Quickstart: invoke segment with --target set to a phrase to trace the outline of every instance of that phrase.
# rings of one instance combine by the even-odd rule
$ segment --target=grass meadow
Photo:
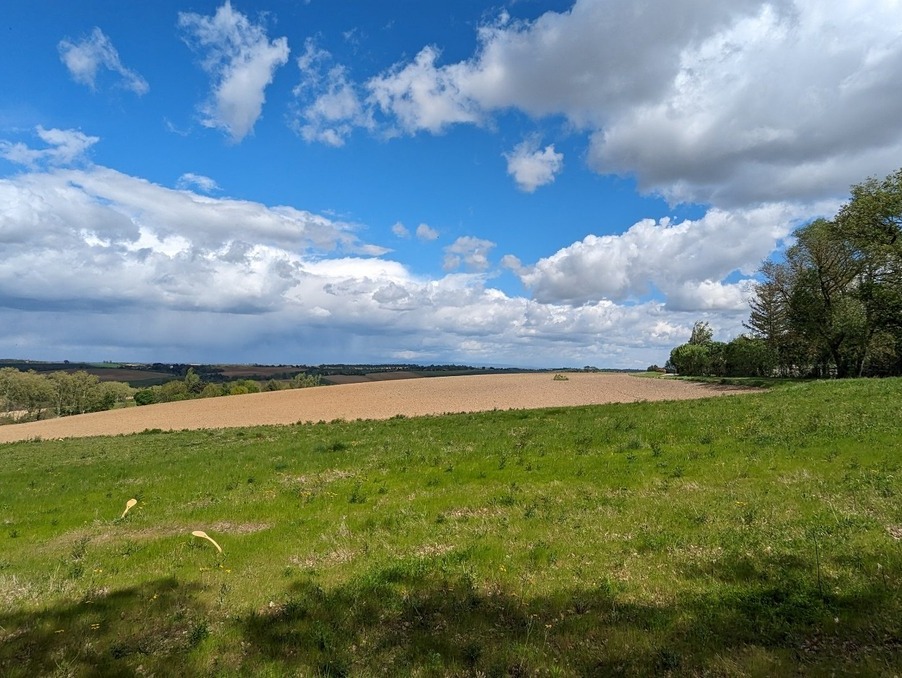
[[[899,675],[902,671],[902,379],[786,384],[765,393],[703,400],[328,423],[0,444],[0,674],[6,676],[67,675],[554,676],[629,675]],[[191,535],[202,529],[224,549]],[[139,502],[122,518],[128,499]]]

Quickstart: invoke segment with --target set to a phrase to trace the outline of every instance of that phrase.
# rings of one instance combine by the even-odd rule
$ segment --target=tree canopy
[[[696,323],[689,342],[672,350],[670,365],[683,374],[778,374],[786,376],[853,376],[902,374],[902,168],[882,180],[872,178],[851,188],[851,198],[832,219],[817,219],[795,230],[792,244],[780,259],[769,259],[759,268],[760,280],[750,301],[750,315],[745,327],[751,332],[725,345],[713,341],[708,323]]]

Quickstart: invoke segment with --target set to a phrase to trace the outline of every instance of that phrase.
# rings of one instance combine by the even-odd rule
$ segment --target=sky
[[[4,0],[0,29],[0,357],[45,360],[223,363],[448,363],[495,366],[640,368],[665,362],[672,347],[687,341],[694,321],[707,321],[721,341],[743,332],[757,271],[763,259],[780,256],[795,229],[815,217],[834,215],[852,185],[902,167],[902,4],[897,0],[668,0],[522,0],[431,2],[424,0],[157,0],[147,3],[112,0]]]

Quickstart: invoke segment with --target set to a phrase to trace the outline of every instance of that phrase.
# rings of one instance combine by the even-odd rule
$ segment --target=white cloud
[[[500,20],[478,29],[479,49],[468,59],[442,65],[438,46],[426,46],[412,59],[353,86],[355,99],[384,116],[381,124],[407,134],[423,131],[438,133],[455,124],[489,125],[494,114],[514,108],[536,118],[564,118],[571,129],[589,134],[588,162],[598,172],[635,176],[642,190],[662,194],[674,202],[699,202],[724,207],[753,205],[762,202],[804,202],[841,195],[860,178],[893,172],[902,153],[902,98],[902,42],[898,37],[902,5],[894,0],[826,4],[818,0],[734,0],[712,3],[695,0],[638,4],[631,0],[577,0],[567,12],[548,12],[531,22]],[[538,186],[553,156],[549,152],[545,163],[523,171],[522,187]]]
[[[469,236],[458,237],[455,242],[445,248],[444,270],[452,271],[463,266],[474,271],[486,271],[490,265],[487,254],[496,244],[490,241]]]
[[[194,188],[204,193],[212,193],[220,189],[216,181],[209,177],[192,173],[185,173],[179,177],[177,184],[178,188],[187,189]]]
[[[440,55],[439,49],[430,46],[422,49],[411,64],[397,66],[389,72],[373,78],[366,83],[370,98],[383,113],[391,114],[405,133],[413,133],[423,129],[437,134],[449,125],[457,123],[479,123],[483,118],[477,102],[469,99],[461,87],[461,75],[467,66],[436,67],[436,62]]]
[[[75,81],[96,90],[98,70],[103,68],[121,76],[121,85],[139,95],[147,94],[149,86],[145,79],[137,73],[125,67],[121,62],[118,52],[110,40],[99,28],[95,27],[90,36],[80,41],[75,42],[65,39],[57,45],[61,59]]]
[[[535,140],[527,140],[517,145],[511,153],[503,155],[507,161],[508,174],[512,176],[521,190],[531,193],[539,187],[554,181],[556,175],[563,171],[563,154],[555,151],[554,145],[549,145],[540,150]]]
[[[445,253],[476,273],[451,273],[439,278],[419,278],[395,260],[358,254],[367,250],[349,226],[297,209],[207,196],[161,186],[96,165],[88,169],[28,173],[0,181],[0,239],[5,253],[0,263],[0,323],[12,330],[0,336],[0,355],[32,354],[38,346],[46,355],[145,360],[225,360],[310,362],[345,361],[350,354],[363,361],[407,353],[425,361],[491,362],[541,366],[564,365],[638,366],[663,361],[671,347],[686,337],[697,315],[651,302],[624,305],[606,298],[578,305],[547,299],[513,297],[485,285],[490,241],[460,237]],[[718,314],[723,330],[741,329],[741,317]]]
[[[659,191],[673,200],[708,201],[723,205],[752,203],[759,200],[806,199],[840,193],[864,176],[887,173],[897,166],[902,147],[902,132],[896,122],[902,114],[902,103],[896,95],[902,85],[902,47],[897,28],[902,18],[902,4],[890,2],[825,4],[808,0],[783,5],[766,3],[681,47],[678,66],[661,92],[612,115],[605,126],[593,133],[589,161],[601,172],[635,173],[646,190]]]
[[[237,143],[251,132],[262,111],[265,100],[265,89],[272,82],[276,70],[287,62],[289,54],[288,40],[283,37],[270,41],[263,27],[250,22],[246,16],[233,9],[228,0],[211,17],[190,13],[179,13],[179,26],[185,31],[189,43],[206,53],[202,66],[214,81],[211,100],[202,106],[203,125],[224,131]]]
[[[418,239],[425,241],[435,241],[439,236],[439,232],[428,225],[428,224],[422,223],[417,226],[416,235]]]
[[[87,152],[91,147],[99,141],[99,137],[90,136],[76,130],[45,129],[41,125],[36,128],[36,135],[49,146],[43,149],[34,149],[21,142],[13,143],[0,139],[0,156],[15,163],[32,168],[42,164],[57,166],[74,164],[85,161]]]
[[[298,58],[297,63],[302,75],[302,82],[293,90],[298,102],[298,108],[292,122],[293,129],[307,142],[318,142],[337,147],[342,146],[355,127],[373,128],[374,124],[371,113],[360,99],[354,85],[348,78],[346,69],[341,65],[331,65],[331,54],[316,47],[312,39],[308,39],[305,46],[305,52]]]
[[[393,234],[400,238],[410,238],[410,230],[406,228],[402,222],[396,222],[391,228]]]
[[[700,219],[671,223],[669,219],[639,221],[621,235],[589,236],[530,266],[524,266],[514,257],[504,259],[504,265],[514,271],[539,302],[582,304],[608,299],[617,302],[635,302],[657,290],[665,296],[667,308],[683,311],[727,310],[748,312],[744,294],[748,281],[729,284],[724,281],[732,274],[750,278],[780,240],[787,237],[800,220],[812,214],[829,213],[835,210],[835,202],[819,205],[772,204],[749,209],[728,211],[712,208]]]

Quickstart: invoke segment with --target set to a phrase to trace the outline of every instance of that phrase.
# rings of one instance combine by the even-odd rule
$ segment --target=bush
[[[725,350],[726,376],[753,376],[760,377],[771,376],[777,364],[777,356],[767,345],[765,339],[749,337],[745,335],[741,335],[727,344]]]
[[[710,357],[710,353],[708,347],[704,345],[686,343],[675,348],[671,351],[670,362],[678,373],[682,375],[702,376],[708,373]]]
[[[150,388],[142,389],[136,392],[134,396],[135,403],[140,406],[152,404],[157,402],[157,396],[155,391]]]

